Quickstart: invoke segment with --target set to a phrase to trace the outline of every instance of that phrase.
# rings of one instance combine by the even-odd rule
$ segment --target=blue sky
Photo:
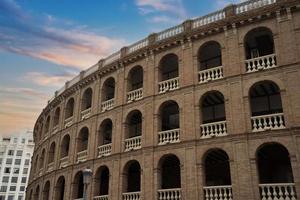
[[[46,103],[53,96],[54,91],[62,87],[65,81],[69,80],[78,73],[92,65],[102,58],[125,46],[141,39],[153,32],[157,32],[180,23],[187,19],[204,15],[222,8],[231,3],[237,3],[242,0],[83,0],[0,0],[0,124],[0,135],[20,134],[33,128],[34,122]]]

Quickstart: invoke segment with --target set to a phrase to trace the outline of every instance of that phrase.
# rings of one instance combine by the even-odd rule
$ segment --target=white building
[[[31,164],[31,157],[33,152],[34,146],[32,135],[32,132],[26,132],[28,133],[18,136],[4,137],[0,136],[0,200],[21,200],[25,199],[25,191],[28,181]]]

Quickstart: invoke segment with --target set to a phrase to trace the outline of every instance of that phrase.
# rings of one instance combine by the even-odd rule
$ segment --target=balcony
[[[93,199],[96,200],[109,200],[109,196],[107,195],[103,195],[101,196],[94,196]]]
[[[65,124],[65,128],[70,127],[72,125],[73,121],[73,116],[70,117],[64,120],[66,121],[64,122]]]
[[[223,66],[218,66],[220,67],[209,68],[211,69],[202,70],[198,72],[198,78],[199,84],[205,83],[211,81],[220,79],[224,78],[223,73]]]
[[[106,156],[109,156],[110,155],[112,150],[112,147],[111,142],[110,144],[106,144],[104,145],[98,146],[98,158]]]
[[[66,156],[60,159],[60,168],[64,168],[64,167],[68,166],[69,161],[69,157],[67,156]]]
[[[52,162],[48,164],[48,168],[47,171],[49,172],[54,170],[54,162]]]
[[[220,121],[218,122],[208,123],[200,125],[201,131],[201,138],[205,139],[206,138],[216,137],[225,136],[227,135],[227,132],[226,121]]]
[[[228,186],[209,186],[203,187],[204,193],[204,199],[207,200],[231,200],[233,199],[232,190],[232,186],[230,185],[226,185]]]
[[[181,188],[173,188],[175,189],[171,188],[173,189],[162,189],[158,190],[158,199],[161,200],[181,200]]]
[[[269,55],[263,56],[250,59],[249,59],[245,61],[246,67],[246,73],[250,73],[255,72],[261,70],[265,70],[277,67],[276,62],[276,56],[275,54],[271,54]]]
[[[262,200],[296,200],[295,185],[294,183],[275,183],[273,184],[259,184],[261,199]]]
[[[129,192],[127,193],[123,193],[122,196],[123,196],[123,200],[140,200],[140,192]]]
[[[173,130],[162,131],[158,133],[158,141],[159,139],[158,145],[164,145],[170,143],[176,143],[180,142],[180,129],[171,129]]]
[[[141,136],[136,136],[138,137],[134,137],[126,139],[125,140],[125,151],[127,151],[136,150],[141,148]]]
[[[139,88],[141,89],[134,90],[127,93],[127,103],[128,103],[139,100],[143,98],[143,88]]]
[[[176,78],[165,80],[167,81],[162,81],[158,83],[159,89],[159,93],[161,93],[159,94],[164,93],[168,91],[172,91],[175,90],[179,88],[179,77],[176,77]]]
[[[269,130],[274,130],[287,128],[285,126],[284,117],[283,113],[278,113],[274,114],[264,115],[251,117],[252,127],[252,132],[259,132]]]
[[[83,151],[77,153],[77,163],[86,161],[87,160],[87,156],[88,154],[87,150],[83,150]]]
[[[81,111],[81,120],[83,120],[89,118],[91,114],[91,108],[88,108],[88,109]]]
[[[113,108],[114,106],[115,100],[114,99],[110,99],[110,100],[105,101],[101,103],[101,111],[104,112]]]

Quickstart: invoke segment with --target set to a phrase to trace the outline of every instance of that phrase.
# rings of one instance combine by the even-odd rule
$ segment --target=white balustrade
[[[226,185],[228,186],[211,186],[203,187],[205,200],[231,200],[233,199],[232,190],[232,186],[230,185]]]
[[[76,200],[85,200],[82,198],[75,198],[77,199],[73,199]]]
[[[121,55],[121,52],[119,51],[111,55],[106,58],[105,59],[103,64],[106,65],[107,65],[114,62],[115,61],[119,59],[120,59]]]
[[[83,162],[87,160],[87,156],[88,154],[87,150],[83,150],[83,151],[77,153],[77,162]]]
[[[66,156],[60,159],[60,168],[66,167],[67,166],[69,161],[69,157],[67,156]]]
[[[201,138],[208,138],[222,136],[226,136],[227,134],[227,132],[226,121],[220,121],[218,122],[208,123],[200,125],[201,131]]]
[[[89,109],[86,109],[82,111],[81,112],[81,118],[82,120],[85,119],[89,118],[91,114],[91,108],[87,108]]]
[[[136,51],[147,46],[148,46],[149,40],[148,42],[148,38],[144,39],[135,43],[128,47],[128,52],[131,53]]]
[[[106,144],[104,145],[98,146],[98,157],[102,157],[110,155],[112,150],[112,147],[111,142],[110,144]]]
[[[109,200],[109,196],[107,195],[103,195],[101,196],[94,196],[93,199],[96,200]]]
[[[140,200],[140,192],[129,192],[127,193],[123,193],[122,196],[123,196],[123,200]]]
[[[43,169],[44,170],[42,167],[39,171],[38,175],[39,174],[40,177],[43,173]]]
[[[180,25],[173,27],[163,31],[157,34],[157,38],[156,40],[158,41],[166,39],[170,37],[172,37],[181,33],[184,31],[184,27],[183,25]]]
[[[114,99],[110,99],[110,100],[105,101],[101,103],[101,108],[102,112],[112,109],[114,105]]]
[[[199,83],[205,83],[209,81],[221,79],[224,77],[223,74],[223,66],[218,66],[220,67],[209,68],[211,69],[202,70],[198,72],[198,79]]]
[[[276,54],[271,54],[269,55],[268,55],[260,57],[249,59],[245,61],[246,67],[246,72],[248,73],[255,72],[260,70],[264,70],[276,67]]]
[[[175,90],[179,88],[179,77],[175,77],[177,78],[170,79],[163,81],[162,81],[158,83],[159,89],[159,93],[166,93],[164,92]]]
[[[54,134],[58,131],[59,127],[58,123],[57,125],[54,126],[52,130],[52,134]]]
[[[205,16],[200,17],[195,19],[192,24],[192,28],[197,28],[211,23],[216,22],[220,20],[225,19],[226,17],[225,11],[221,10],[223,11],[218,11]]]
[[[181,200],[181,188],[174,188],[170,189],[162,189],[158,190],[158,200]]]
[[[139,149],[141,148],[141,136],[135,136],[137,137],[133,137],[131,138],[125,139],[125,151],[129,151]]]
[[[158,141],[159,139],[158,143],[159,145],[163,145],[169,143],[176,143],[180,142],[180,129],[171,129],[173,130],[162,131],[158,133]]]
[[[143,98],[143,88],[139,88],[139,89],[134,90],[127,93],[127,102],[129,103],[133,101],[139,100]]]
[[[261,199],[262,200],[296,200],[295,184],[293,183],[277,183],[275,184],[259,184]]]
[[[251,1],[247,1],[240,4],[236,5],[235,12],[237,14],[243,13],[251,10],[266,6],[266,5],[270,5],[271,4],[276,3],[276,0],[249,0]]]
[[[52,162],[48,164],[48,171],[53,171],[54,167],[54,162]]]
[[[65,128],[70,127],[72,125],[73,121],[73,116],[70,117],[66,119],[65,120]]]
[[[264,115],[251,117],[252,125],[252,131],[254,132],[258,132],[268,130],[284,129],[285,127],[284,117],[283,113],[278,113],[274,114]]]

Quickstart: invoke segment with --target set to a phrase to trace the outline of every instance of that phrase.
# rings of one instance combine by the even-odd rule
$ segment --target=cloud
[[[150,22],[153,23],[163,23],[176,24],[181,22],[180,20],[172,18],[172,17],[161,15],[163,16],[155,16],[147,20]]]
[[[31,88],[13,87],[10,87],[6,88],[0,88],[0,94],[8,96],[14,96],[25,97],[36,98],[45,99],[47,98],[47,94],[43,92],[38,91]],[[1,100],[3,100],[2,98]]]
[[[84,25],[77,25],[66,20],[60,20],[51,15],[46,14],[37,16],[30,14],[24,10],[12,0],[2,0],[0,3],[0,50],[28,56],[49,61],[60,65],[69,66],[81,69],[85,69],[94,64],[101,58],[106,56],[126,44],[125,40],[117,38],[110,38],[96,33],[90,30]]]

